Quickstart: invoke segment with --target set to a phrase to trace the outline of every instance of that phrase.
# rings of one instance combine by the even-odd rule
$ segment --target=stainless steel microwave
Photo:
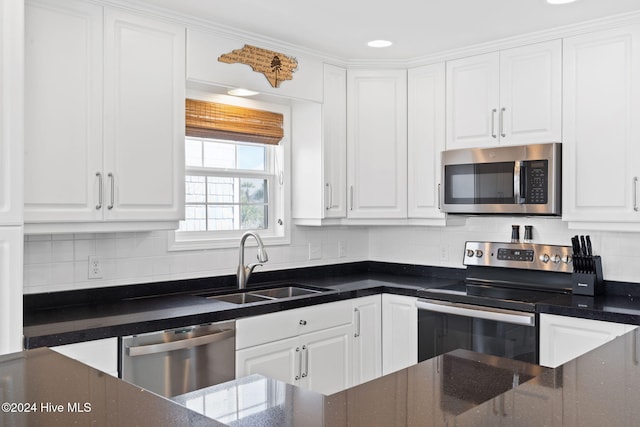
[[[561,215],[561,142],[529,145],[488,148],[447,150],[442,152],[442,210],[447,213],[488,214]]]

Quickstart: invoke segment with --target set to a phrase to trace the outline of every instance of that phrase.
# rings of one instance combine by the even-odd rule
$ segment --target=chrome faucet
[[[239,289],[244,289],[251,274],[254,268],[262,265],[268,261],[268,256],[262,240],[258,234],[251,231],[247,231],[241,236],[239,251],[239,264],[237,270],[237,280]],[[257,258],[258,262],[244,266],[244,257],[245,241],[250,236],[254,237],[258,245]]]

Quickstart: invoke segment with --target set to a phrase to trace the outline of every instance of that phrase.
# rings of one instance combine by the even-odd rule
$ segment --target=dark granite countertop
[[[255,288],[279,282],[292,282],[327,289],[320,294],[295,297],[274,301],[239,305],[208,299],[194,295],[215,292],[228,292],[234,290],[233,276],[121,287],[25,296],[24,331],[26,348],[60,345],[89,340],[129,335],[226,320],[354,298],[385,292],[420,297],[421,290],[456,283],[464,279],[464,270],[383,263],[366,262],[361,263],[280,271],[256,274],[249,286]],[[537,303],[536,312],[640,325],[640,285],[616,283],[607,287],[611,292],[606,295],[594,297],[575,296],[570,294],[552,295],[549,300]]]

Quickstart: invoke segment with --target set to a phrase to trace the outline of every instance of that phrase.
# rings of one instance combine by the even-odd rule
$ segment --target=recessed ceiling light
[[[227,92],[229,95],[246,97],[249,96],[253,96],[259,94],[259,92],[241,88],[236,88],[232,89],[229,89]]]
[[[394,44],[390,41],[386,40],[374,40],[367,43],[368,47],[381,48],[388,47]]]
[[[577,1],[575,0],[546,0],[547,2],[548,3],[554,5],[571,3]]]

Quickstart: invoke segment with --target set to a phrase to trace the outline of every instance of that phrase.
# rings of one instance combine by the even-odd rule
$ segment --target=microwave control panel
[[[525,165],[525,187],[526,191],[525,200],[526,204],[548,204],[548,160],[537,160],[535,161],[526,161],[522,163]]]

